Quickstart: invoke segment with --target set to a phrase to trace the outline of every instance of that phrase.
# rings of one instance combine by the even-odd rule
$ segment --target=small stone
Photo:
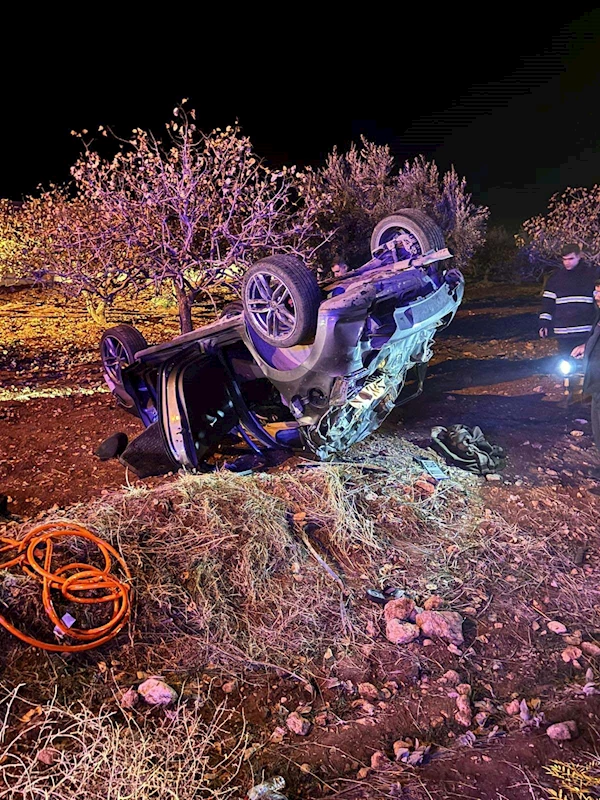
[[[547,623],[547,628],[552,632],[558,635],[566,634],[567,629],[564,624],[557,621],[551,621]]]
[[[300,765],[300,770],[304,773],[309,773],[311,772],[311,768],[309,764],[308,763],[304,763]]]
[[[579,629],[571,634],[566,634],[564,637],[564,642],[568,645],[580,646],[582,641],[582,633]]]
[[[460,683],[460,677],[458,673],[454,670],[448,670],[443,674],[439,680],[450,685],[455,686]]]
[[[366,682],[358,684],[358,692],[360,697],[365,698],[371,700],[375,700],[379,699],[379,692],[377,688],[371,683]]]
[[[472,717],[470,713],[457,712],[455,715],[455,718],[458,723],[459,724],[467,728],[471,726],[472,722]]]
[[[391,642],[397,644],[405,644],[413,641],[418,638],[420,634],[420,630],[418,626],[409,622],[403,622],[398,619],[391,619],[387,622],[386,629],[386,638]]]
[[[576,721],[572,720],[568,720],[566,721],[557,723],[550,725],[546,731],[547,736],[555,741],[567,741],[578,737],[579,733]]]
[[[277,744],[282,742],[287,732],[283,727],[279,726],[274,729],[269,739],[271,742]]]
[[[44,748],[38,751],[36,755],[36,759],[40,762],[48,766],[49,766],[57,762],[60,758],[60,753],[57,749],[49,747],[50,748]]]
[[[168,705],[177,699],[177,694],[174,689],[167,684],[162,680],[157,678],[151,677],[139,685],[137,691],[141,695],[145,702],[151,705]]]
[[[139,699],[139,694],[132,686],[121,695],[119,702],[121,708],[126,709],[130,709],[134,707],[137,703]]]
[[[472,711],[469,698],[471,687],[469,684],[460,684],[457,689],[458,696],[456,698],[457,713],[454,715],[457,722],[465,727],[470,727],[472,723]]]
[[[505,710],[508,715],[513,716],[519,714],[520,708],[520,703],[518,699],[514,699],[509,703],[504,706]]]
[[[358,770],[356,777],[359,781],[367,777],[371,771],[371,767],[363,767]]]
[[[301,736],[307,735],[311,729],[311,725],[310,721],[306,719],[296,712],[291,712],[286,719],[286,724],[289,730]]]
[[[375,706],[366,699],[361,698],[356,700],[352,701],[351,706],[353,708],[358,708],[364,713],[370,716],[374,715],[375,711]]]
[[[575,646],[571,645],[565,648],[561,654],[562,658],[565,663],[574,662],[580,658],[582,654],[582,650]]]
[[[415,607],[414,601],[408,597],[404,597],[388,601],[384,608],[384,615],[386,622],[392,619],[405,620],[403,621],[409,620],[411,614]]]
[[[432,646],[435,644],[434,641],[428,638],[425,638],[422,643],[424,647],[427,647]]]
[[[495,473],[487,473],[485,477],[487,481],[492,482],[500,481],[501,480],[501,476],[499,474]]]
[[[378,770],[384,767],[389,764],[389,760],[386,754],[382,750],[377,750],[372,754],[371,758],[370,765],[373,770]]]
[[[583,652],[586,655],[590,657],[600,657],[600,646],[594,643],[590,642],[581,642],[581,648]]]
[[[235,689],[237,685],[237,681],[236,680],[232,680],[227,682],[222,685],[222,691],[227,694],[232,693]]]
[[[439,609],[444,603],[443,598],[437,595],[432,595],[425,599],[423,606],[424,610],[430,611]]]

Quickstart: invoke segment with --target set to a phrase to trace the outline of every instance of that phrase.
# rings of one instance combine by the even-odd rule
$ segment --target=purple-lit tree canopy
[[[549,202],[547,214],[531,218],[523,224],[523,233],[519,239],[519,243],[523,248],[531,264],[535,266],[540,274],[548,267],[557,265],[560,249],[565,243],[578,243],[589,260],[595,263],[600,263],[600,185],[595,185],[590,188],[567,188],[564,192],[553,195]]]
[[[486,207],[474,205],[466,188],[466,180],[459,177],[453,168],[442,175],[435,164],[419,157],[397,169],[389,147],[376,145],[363,138],[359,149],[354,143],[347,153],[341,153],[336,149],[329,155],[325,166],[319,173],[321,191],[331,196],[332,212],[326,222],[327,227],[338,230],[327,248],[334,260],[337,255],[358,263],[369,257],[368,246],[372,229],[381,218],[399,209],[408,207],[421,209],[440,225],[449,247],[453,249],[457,265],[465,269],[477,248],[483,245],[489,211]]]
[[[174,118],[167,126],[167,140],[163,142],[147,131],[136,129],[129,140],[120,142],[120,147],[113,159],[105,159],[88,143],[72,171],[79,196],[93,207],[102,209],[103,219],[114,220],[114,242],[132,254],[133,281],[141,272],[159,289],[166,284],[172,287],[177,298],[181,328],[184,332],[192,329],[191,308],[200,293],[208,294],[225,281],[238,282],[243,271],[258,259],[274,252],[283,252],[300,256],[310,264],[326,236],[320,225],[328,206],[327,197],[315,191],[315,181],[311,172],[301,172],[292,167],[276,171],[268,169],[254,152],[250,141],[236,125],[203,134],[196,129],[194,111],[186,111],[183,103],[174,109]]]

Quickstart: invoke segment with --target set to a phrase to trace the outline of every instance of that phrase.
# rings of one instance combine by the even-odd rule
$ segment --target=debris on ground
[[[306,736],[310,731],[312,726],[311,722],[297,712],[291,712],[286,719],[286,724],[290,731],[301,736]]]
[[[568,760],[593,751],[600,720],[600,645],[598,503],[595,452],[585,403],[572,412],[557,409],[561,387],[542,371],[555,343],[535,340],[528,355],[522,345],[535,318],[532,308],[514,315],[513,289],[505,308],[483,307],[459,322],[475,332],[478,314],[495,327],[524,323],[514,341],[501,334],[508,356],[498,362],[498,344],[478,340],[457,371],[443,368],[465,340],[440,336],[437,370],[419,404],[408,405],[379,431],[335,463],[306,465],[300,460],[237,474],[180,475],[123,484],[121,465],[94,457],[94,450],[111,429],[136,435],[138,420],[116,408],[98,388],[98,365],[80,349],[32,330],[16,345],[7,340],[20,317],[11,307],[0,321],[8,356],[0,355],[0,377],[7,389],[0,410],[1,486],[15,515],[0,519],[0,533],[26,532],[34,522],[70,515],[95,525],[133,564],[135,612],[131,636],[123,632],[97,657],[65,659],[46,677],[37,652],[14,640],[0,657],[5,689],[25,683],[17,700],[7,694],[2,768],[24,796],[33,784],[49,796],[58,780],[77,787],[65,800],[92,794],[100,781],[114,781],[115,794],[131,794],[132,779],[144,782],[138,796],[159,796],[165,780],[180,781],[180,800],[201,796],[244,797],[273,775],[284,774],[289,798],[382,796],[510,798],[525,800],[548,781],[539,774],[558,749]],[[456,419],[478,420],[510,453],[501,480],[486,481],[449,462],[446,480],[435,481],[414,457],[441,459],[429,446],[431,426],[447,418],[450,403]],[[44,611],[26,575],[1,574],[0,597],[3,615],[38,627]],[[418,626],[417,613],[456,613],[460,618],[460,645]],[[141,680],[160,675],[178,697],[163,709],[136,699]],[[347,595],[291,528],[307,528],[311,545],[343,580]],[[386,635],[388,625],[408,627],[413,641],[392,644]],[[581,721],[553,741],[551,720]],[[417,731],[435,743],[437,757],[427,763],[428,746],[413,739]],[[294,734],[285,722],[294,709],[306,734]],[[141,774],[140,755],[162,769]],[[461,724],[459,707],[473,718],[470,727]],[[65,696],[78,698],[70,710],[59,702]],[[90,387],[92,394],[71,392],[74,386]],[[124,725],[132,746],[122,748]],[[125,320],[138,324],[139,308]],[[113,752],[121,753],[113,772]],[[99,331],[86,329],[87,341]]]
[[[136,690],[132,686],[121,695],[119,701],[119,705],[124,709],[129,710],[136,706],[139,700],[140,696]]]
[[[559,722],[551,725],[547,728],[546,733],[549,738],[555,741],[567,741],[579,737],[579,732],[577,724],[575,720],[568,720],[563,722]]]
[[[150,677],[142,682],[137,689],[137,693],[142,697],[144,701],[150,705],[169,705],[177,699],[177,692],[159,677]]]
[[[286,796],[279,791],[285,788],[285,779],[280,776],[276,776],[259,784],[255,785],[248,791],[247,796],[248,800],[287,800]]]

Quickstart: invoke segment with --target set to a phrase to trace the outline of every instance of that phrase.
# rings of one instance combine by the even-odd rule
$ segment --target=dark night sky
[[[486,21],[475,12],[441,14],[425,4],[410,17],[363,11],[339,30],[323,21],[314,31],[293,19],[265,26],[242,19],[233,31],[213,23],[199,26],[195,39],[163,35],[157,19],[152,37],[123,20],[97,29],[95,39],[74,53],[73,42],[82,38],[66,28],[48,36],[40,19],[37,42],[32,38],[2,55],[2,115],[0,127],[0,196],[20,199],[41,184],[68,179],[68,169],[78,155],[78,143],[68,132],[107,124],[124,136],[135,126],[160,131],[177,101],[186,96],[197,112],[199,127],[206,131],[238,121],[259,154],[269,162],[321,165],[335,144],[344,150],[362,134],[380,144],[389,144],[400,163],[421,153],[444,170],[453,164],[466,181],[475,201],[490,206],[491,221],[515,229],[525,218],[545,211],[550,195],[569,186],[590,186],[600,181],[600,10],[576,13],[572,6],[544,19],[526,23],[513,10]]]

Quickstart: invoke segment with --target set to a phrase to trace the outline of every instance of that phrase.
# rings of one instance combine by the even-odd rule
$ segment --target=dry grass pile
[[[524,510],[523,520],[509,522],[484,504],[481,479],[447,466],[448,480],[429,483],[414,455],[434,455],[393,435],[380,433],[352,449],[339,464],[306,464],[273,472],[240,476],[224,471],[206,475],[185,475],[154,488],[137,487],[107,495],[92,505],[73,508],[68,515],[108,540],[122,552],[135,578],[135,604],[129,643],[122,646],[142,669],[192,671],[214,662],[234,672],[251,667],[275,667],[289,671],[306,670],[319,661],[327,647],[343,648],[370,641],[366,625],[375,609],[364,600],[366,588],[380,588],[386,584],[405,588],[418,600],[434,593],[442,596],[449,607],[477,616],[503,588],[495,603],[527,618],[561,607],[561,618],[591,629],[600,622],[595,584],[599,575],[590,565],[574,568],[572,557],[583,539],[593,546],[592,531],[570,530],[565,518],[573,509],[556,508],[552,528],[537,526]],[[0,581],[4,603],[10,608],[18,588],[12,575]],[[21,599],[31,594],[21,586]]]
[[[421,479],[422,470],[414,460],[412,446],[392,437],[380,437],[395,455],[375,470],[369,466],[370,456],[359,449],[351,451],[348,464],[311,464],[277,472],[239,476],[226,471],[205,475],[186,475],[153,488],[137,487],[110,494],[93,504],[72,509],[68,518],[87,526],[121,551],[135,578],[135,606],[130,638],[139,668],[191,670],[209,662],[220,663],[231,669],[268,665],[293,671],[320,657],[327,647],[370,639],[365,632],[372,605],[364,602],[364,590],[391,582],[419,593],[431,593],[427,586],[443,577],[443,589],[451,590],[463,569],[459,559],[465,548],[481,545],[475,534],[482,512],[474,478],[461,473],[437,488]],[[448,546],[460,538],[472,540],[449,555]],[[4,589],[10,591],[12,577]]]
[[[5,710],[0,728],[0,798],[71,800],[121,800],[126,797],[141,800],[162,797],[184,800],[195,798],[218,800],[243,796],[239,784],[239,773],[243,762],[247,736],[243,725],[235,737],[226,738],[232,712],[203,700],[180,705],[166,714],[128,716],[105,706],[94,713],[82,705],[63,708],[54,701],[43,706],[31,707],[17,720],[14,707],[24,704],[18,697],[19,687],[12,690],[1,687],[0,704]]]
[[[82,521],[119,547],[136,577],[135,635],[180,669],[208,661],[275,665],[291,669],[326,648],[340,631],[340,589],[318,562],[309,555],[293,516],[300,511],[299,500],[311,500],[310,510],[321,528],[340,532],[347,512],[348,541],[355,541],[372,537],[372,523],[367,519],[362,527],[349,505],[340,504],[338,479],[329,476],[294,474],[237,476],[228,472],[198,476],[189,475],[155,489],[138,489],[110,496],[86,511]]]

